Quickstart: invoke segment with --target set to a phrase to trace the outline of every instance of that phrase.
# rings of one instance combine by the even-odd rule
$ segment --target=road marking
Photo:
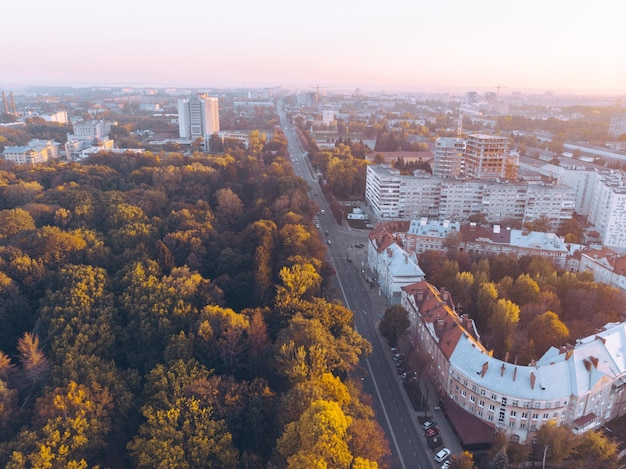
[[[385,407],[384,402],[380,393],[379,387],[375,378],[370,364],[369,359],[366,358],[366,364],[377,394],[385,419],[388,425],[389,430],[391,434],[394,445],[398,455],[399,461],[403,469],[406,469],[406,466],[402,457],[402,454],[399,448],[396,437],[387,412]],[[346,302],[347,307],[352,310],[350,306],[341,281],[338,275],[337,280],[343,295]],[[355,329],[356,331],[356,324]]]

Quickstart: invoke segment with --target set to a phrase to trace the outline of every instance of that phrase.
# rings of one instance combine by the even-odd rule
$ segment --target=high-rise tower
[[[179,134],[180,138],[194,140],[198,138],[208,139],[211,135],[220,131],[218,97],[209,97],[205,93],[200,95],[178,100],[179,130]]]

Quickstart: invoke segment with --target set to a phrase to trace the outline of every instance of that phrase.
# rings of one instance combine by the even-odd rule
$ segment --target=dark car
[[[425,433],[425,435],[427,438],[431,438],[439,434],[440,431],[438,427],[437,426],[429,428]]]

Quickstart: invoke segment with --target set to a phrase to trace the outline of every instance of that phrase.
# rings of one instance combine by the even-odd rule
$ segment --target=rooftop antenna
[[[499,96],[500,87],[501,88],[505,87],[504,86],[498,85],[494,88],[497,90],[496,98],[496,102],[498,100]]]

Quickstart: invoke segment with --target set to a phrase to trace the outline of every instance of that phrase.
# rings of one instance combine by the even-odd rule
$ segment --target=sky
[[[357,88],[373,91],[499,91],[502,95],[517,91],[617,95],[626,94],[626,38],[621,0],[526,0],[518,3],[499,0],[431,0],[427,2],[416,0],[314,0],[303,2],[280,0],[180,0],[168,2],[141,0],[111,0],[104,2],[32,0],[4,2],[0,10],[0,88],[8,91],[22,85],[121,86],[224,88],[277,86],[289,88],[352,91]]]

